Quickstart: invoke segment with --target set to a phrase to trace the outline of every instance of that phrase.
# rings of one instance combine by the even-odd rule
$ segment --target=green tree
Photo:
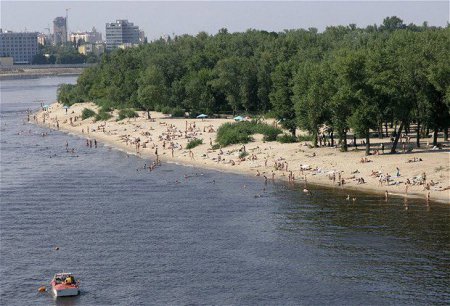
[[[219,61],[216,66],[214,70],[215,70],[216,77],[212,84],[216,90],[223,92],[229,105],[235,114],[242,107],[241,94],[241,71],[242,59],[238,57],[231,57]]]
[[[450,28],[447,28],[444,32],[438,33],[424,33],[425,38],[422,45],[425,47],[427,55],[433,54],[426,72],[426,78],[430,86],[428,93],[432,97],[428,100],[428,104],[430,111],[427,120],[429,125],[434,131],[433,145],[438,146],[437,138],[438,130],[441,128],[444,132],[444,140],[448,141],[448,131],[450,123],[450,36]]]
[[[269,96],[272,107],[272,111],[275,116],[281,123],[283,127],[288,129],[295,137],[297,125],[295,116],[294,105],[292,99],[293,94],[292,89],[292,72],[289,63],[285,62],[276,66],[271,76],[272,82],[272,89]]]
[[[266,51],[262,53],[259,59],[257,69],[256,75],[257,79],[257,95],[259,102],[259,110],[263,112],[267,112],[270,108],[270,100],[269,96],[272,85],[272,81],[270,76],[274,68],[274,61],[271,53]]]
[[[215,100],[213,90],[211,83],[214,79],[214,75],[211,69],[204,68],[196,72],[192,72],[188,75],[186,85],[185,87],[186,91],[186,96],[185,105],[187,109],[194,113],[205,113],[210,115],[214,113],[215,109]]]
[[[155,66],[151,66],[142,72],[138,81],[139,87],[138,86],[137,97],[139,106],[143,109],[147,111],[148,120],[150,118],[150,110],[154,110],[156,105],[164,105],[167,98],[167,95],[165,87],[163,83],[163,75]]]
[[[388,17],[384,18],[383,23],[379,28],[381,29],[379,30],[385,30],[392,31],[400,29],[403,29],[407,26],[402,22],[404,21],[396,16],[391,16],[393,17]]]
[[[63,104],[66,105],[71,105],[75,103],[82,102],[83,100],[80,94],[79,95],[79,90],[77,86],[76,85],[68,84],[62,84],[58,86],[57,93],[57,98],[58,102]]]
[[[308,131],[313,137],[313,146],[317,147],[318,141],[319,129],[324,124],[329,121],[330,114],[329,107],[329,103],[335,91],[334,87],[329,74],[329,66],[327,62],[321,63],[305,63],[300,66],[294,78],[293,94],[293,100],[295,103],[295,108],[296,118],[298,126]]]

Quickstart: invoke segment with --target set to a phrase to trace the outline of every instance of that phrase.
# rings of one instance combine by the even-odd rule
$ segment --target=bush
[[[184,117],[185,115],[185,111],[180,107],[176,107],[171,110],[171,116],[174,117]]]
[[[84,108],[82,112],[82,120],[88,119],[88,118],[96,116],[95,110],[94,112],[93,110],[88,108]]]
[[[270,125],[264,123],[260,123],[260,120],[256,119],[255,119],[250,122],[245,122],[249,124],[252,131],[252,134],[258,133],[259,134],[263,134],[264,136],[263,140],[268,141],[274,141],[276,140],[278,135],[282,133],[280,129]]]
[[[58,86],[57,93],[57,101],[61,103],[69,106],[74,104],[75,103],[81,102],[84,100],[82,95],[78,87],[74,85],[70,84],[62,84]]]
[[[260,123],[256,125],[256,132],[264,135],[263,140],[266,141],[274,141],[276,140],[278,135],[282,133],[283,132],[279,129],[269,125]]]
[[[298,138],[295,136],[288,134],[284,134],[277,137],[277,141],[281,143],[293,143],[298,142]]]
[[[240,123],[225,123],[218,128],[216,141],[223,147],[232,144],[242,143],[246,143],[250,141],[249,132],[242,129]]]
[[[264,141],[272,141],[276,140],[278,134],[283,132],[279,129],[274,127],[267,124],[261,123],[250,122],[244,121],[245,122],[230,123],[226,123],[219,127],[217,134],[217,142],[222,146],[226,146],[231,144],[244,143],[248,143],[251,139],[250,135],[257,134],[264,134]]]
[[[186,149],[191,149],[196,147],[197,146],[202,144],[203,142],[203,140],[201,139],[195,139],[190,141],[189,141],[186,147]]]
[[[239,158],[241,159],[244,158],[249,155],[248,152],[244,151],[243,151],[239,154]]]
[[[297,137],[298,141],[313,141],[314,139],[313,140],[313,135],[300,135]]]
[[[124,119],[127,118],[131,118],[138,117],[138,115],[134,110],[130,109],[123,109],[119,111],[119,117],[118,119],[119,121]]]
[[[161,107],[160,111],[164,114],[171,114],[172,109],[168,106],[164,106],[162,107]]]
[[[101,111],[108,112],[112,111],[114,109],[113,106],[113,102],[110,101],[110,100],[102,98],[103,99],[98,99],[94,100],[94,103],[100,107]]]
[[[98,121],[104,121],[108,120],[113,116],[108,112],[103,110],[103,108],[102,108],[95,117],[95,120]]]
[[[115,109],[112,107],[107,105],[103,105],[103,107],[102,105],[100,111],[105,112],[111,112]]]

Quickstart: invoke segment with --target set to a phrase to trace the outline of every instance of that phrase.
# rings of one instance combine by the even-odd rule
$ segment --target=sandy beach
[[[157,153],[161,162],[171,162],[260,177],[261,181],[282,180],[301,185],[306,189],[308,183],[346,189],[352,201],[352,190],[358,190],[378,193],[384,196],[388,192],[389,196],[416,197],[442,202],[450,203],[450,152],[447,147],[442,150],[434,150],[426,143],[431,143],[431,139],[422,139],[423,148],[409,153],[383,154],[364,156],[364,146],[360,145],[356,151],[352,146],[344,153],[333,147],[310,148],[306,142],[283,144],[276,142],[264,142],[261,135],[254,135],[254,141],[244,145],[233,145],[213,151],[211,144],[215,143],[217,128],[225,122],[232,122],[232,119],[193,119],[171,118],[161,113],[151,112],[151,121],[145,112],[138,112],[139,117],[117,121],[118,112],[114,110],[113,117],[107,121],[94,122],[93,118],[81,120],[81,113],[84,108],[89,108],[98,112],[98,107],[92,103],[81,103],[73,105],[66,111],[60,103],[53,103],[47,111],[40,111],[29,119],[40,125],[85,137],[91,140],[106,144],[129,153],[154,160]],[[204,142],[191,150],[186,149],[187,142],[196,138]],[[372,140],[376,149],[383,142],[389,142],[388,138]],[[244,158],[238,157],[244,149],[249,154]],[[402,143],[397,151],[402,152]]]

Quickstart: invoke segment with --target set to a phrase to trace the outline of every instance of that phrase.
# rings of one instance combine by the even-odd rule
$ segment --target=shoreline
[[[80,103],[72,106],[67,115],[61,104],[53,103],[48,112],[40,111],[36,114],[37,120],[36,124],[47,128],[56,129],[57,122],[61,131],[88,139],[94,139],[109,146],[127,153],[154,160],[156,156],[154,151],[159,150],[158,157],[161,161],[242,175],[255,176],[255,172],[259,173],[263,184],[265,175],[270,182],[273,174],[276,182],[280,180],[300,186],[305,183],[304,174],[308,184],[330,188],[339,188],[348,192],[356,190],[379,195],[384,198],[385,191],[389,191],[389,196],[406,198],[421,198],[426,201],[428,190],[422,190],[423,186],[410,186],[407,195],[403,184],[377,186],[378,179],[367,178],[368,169],[373,168],[382,161],[377,167],[386,169],[387,162],[392,165],[401,160],[417,154],[426,162],[399,165],[402,172],[407,172],[409,177],[425,171],[430,181],[439,179],[437,188],[447,188],[449,183],[448,169],[450,154],[447,150],[441,151],[420,151],[416,153],[388,155],[368,156],[372,160],[367,164],[358,164],[358,160],[363,156],[364,151],[337,152],[332,148],[326,147],[310,149],[302,143],[284,144],[272,142],[265,143],[260,138],[245,145],[248,151],[255,160],[239,161],[238,150],[243,145],[232,145],[221,150],[228,153],[217,154],[219,150],[212,150],[207,142],[215,138],[215,132],[204,132],[207,124],[214,131],[223,123],[233,121],[229,119],[173,119],[158,113],[150,112],[154,121],[148,121],[144,112],[139,112],[139,118],[117,121],[113,118],[108,121],[93,122],[94,119],[78,120],[69,124],[69,118],[81,117],[81,110],[86,107],[97,110],[93,103]],[[161,139],[162,134],[166,138],[170,130],[181,130],[189,125],[197,126],[193,129],[193,137],[203,139],[203,144],[190,150],[183,149],[188,141],[182,137],[169,140]],[[432,188],[430,202],[450,203],[450,189],[440,191]],[[330,172],[341,173],[346,182],[343,186],[336,185],[330,178]],[[138,147],[132,141],[138,137],[153,146],[149,148]],[[271,165],[275,162],[284,162],[292,168],[284,170],[277,170]],[[308,170],[300,171],[298,165],[308,161]],[[362,184],[354,184],[357,176],[364,177],[366,182]],[[181,147],[175,149],[172,157],[172,150],[167,147],[168,143]],[[404,180],[406,176],[401,175],[393,180]],[[104,131],[97,129],[102,124],[106,125]],[[47,121],[43,124],[42,117],[46,113]],[[308,153],[317,153],[317,156],[309,157]],[[440,158],[425,154],[438,154]],[[441,173],[437,175],[435,169],[441,169]],[[396,169],[390,165],[390,173]],[[352,173],[356,167],[357,175]],[[290,179],[291,173],[296,179]]]
[[[0,80],[28,79],[33,78],[45,77],[56,76],[76,76],[81,75],[85,68],[32,68],[34,69],[28,68],[23,69],[21,68],[15,68],[15,70],[4,70],[0,71]]]

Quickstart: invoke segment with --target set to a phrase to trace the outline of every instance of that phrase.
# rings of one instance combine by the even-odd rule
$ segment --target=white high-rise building
[[[127,44],[139,44],[139,27],[135,25],[127,20],[117,20],[112,23],[106,23],[106,50],[112,50],[119,47],[120,45]]]

